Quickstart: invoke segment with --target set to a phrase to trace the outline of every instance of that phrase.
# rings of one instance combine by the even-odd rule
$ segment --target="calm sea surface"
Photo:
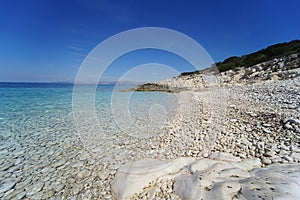
[[[119,92],[120,89],[127,89],[132,86],[101,85],[97,87],[89,85],[79,85],[75,87],[71,84],[27,83],[0,83],[0,199],[12,199],[26,197],[30,199],[47,199],[51,197],[55,199],[71,199],[80,192],[81,199],[97,199],[106,195],[110,198],[110,186],[115,170],[128,161],[146,157],[147,152],[151,150],[151,144],[148,138],[155,134],[164,133],[164,123],[172,114],[176,108],[176,99],[174,95],[162,92],[145,93],[141,92]]]
[[[75,126],[79,124],[74,120],[72,110],[72,99],[73,91],[83,97],[82,101],[88,106],[89,101],[84,99],[85,94],[94,93],[92,86],[86,85],[81,85],[75,92],[72,84],[36,83],[0,83],[0,135],[2,144],[11,139],[11,136],[16,139],[16,135],[51,134],[58,132],[62,133],[66,132],[76,134],[83,134]],[[156,126],[155,123],[162,121],[157,117],[163,115],[169,116],[174,109],[176,98],[171,94],[160,92],[145,93],[141,92],[129,93],[119,92],[120,89],[127,89],[133,86],[99,85],[94,95],[95,103],[95,112],[97,116],[97,122],[105,133],[121,131],[130,131],[132,134],[135,130],[142,134],[150,134],[146,131]],[[90,118],[81,115],[81,120],[77,118],[79,122]],[[80,110],[84,111],[83,106]]]

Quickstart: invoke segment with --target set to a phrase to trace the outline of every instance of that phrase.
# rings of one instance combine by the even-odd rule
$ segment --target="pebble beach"
[[[24,123],[23,130],[17,130],[11,127],[11,132],[7,131],[1,135],[0,156],[0,199],[217,199],[299,199],[300,169],[300,77],[288,79],[264,81],[251,84],[231,84],[212,89],[197,91],[183,91],[175,95],[178,100],[178,108],[174,114],[159,133],[144,139],[116,132],[107,136],[103,141],[103,135],[98,139],[96,134],[92,139],[99,142],[97,147],[98,151],[92,151],[84,145],[82,136],[74,126],[72,113],[63,113],[57,124],[42,124],[32,120],[18,121],[14,123]],[[40,134],[39,129],[31,129],[31,127],[42,127],[46,126],[52,134]],[[30,134],[21,134],[25,130],[31,130]]]

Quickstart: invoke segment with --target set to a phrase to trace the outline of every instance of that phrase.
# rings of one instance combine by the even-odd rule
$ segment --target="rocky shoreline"
[[[285,80],[294,78],[300,76],[299,70],[297,70],[300,65],[300,54],[293,54],[280,58],[276,58],[268,61],[260,63],[250,67],[238,67],[233,70],[229,70],[218,74],[218,70],[216,66],[200,71],[191,72],[187,73],[183,73],[177,77],[172,78],[167,80],[139,85],[129,90],[130,91],[158,91],[177,92],[189,90],[196,91],[203,90],[207,88],[212,86],[212,83],[216,83],[213,85],[221,85],[228,86],[233,85],[261,83],[261,82],[270,81]],[[209,82],[207,77],[215,77],[215,80]]]
[[[134,178],[144,190],[136,188],[135,194],[123,189],[121,192],[117,182],[132,182],[131,175],[137,173],[135,170],[147,169],[155,160],[151,160],[142,167],[126,169],[121,168],[117,174],[113,188],[113,194],[116,199],[206,199],[215,199],[212,191],[220,193],[220,199],[256,199],[260,197],[267,199],[292,199],[299,198],[292,185],[300,183],[300,105],[300,77],[295,79],[219,88],[214,90],[213,99],[222,99],[223,107],[213,107],[213,114],[206,108],[212,98],[208,98],[209,91],[195,92],[181,92],[179,98],[182,103],[177,115],[168,127],[168,134],[162,135],[157,139],[158,143],[151,151],[154,159],[175,161],[179,157],[191,158],[190,164],[185,164],[180,168],[172,172],[172,176],[161,175],[157,172],[147,171],[156,178],[147,183],[146,179],[147,173]],[[189,171],[192,164],[198,162],[205,166],[209,163],[214,163],[207,166],[207,170],[217,165],[220,171],[228,171],[227,178],[223,177],[220,181],[218,176],[210,177],[214,181],[207,185],[192,181],[202,174],[206,182],[204,169]],[[254,162],[255,166],[246,169],[238,167],[233,169],[227,170],[228,166],[237,165],[242,165],[243,162]],[[290,181],[292,177],[286,177],[289,173],[298,178],[287,183],[288,187],[282,185],[280,181],[286,179]],[[219,134],[214,135],[207,131],[211,127],[218,128]],[[259,173],[261,177],[265,176],[272,181],[267,183],[262,179],[254,179]],[[139,161],[127,165],[133,166],[139,165]],[[249,179],[253,180],[255,187],[249,183]],[[226,191],[226,187],[233,187],[234,189]],[[219,127],[212,124],[221,122]],[[204,162],[203,158],[211,158]],[[211,117],[221,117],[217,120]],[[186,189],[175,190],[182,187]],[[276,174],[273,178],[272,173]],[[268,187],[277,189],[272,190]],[[126,179],[123,178],[126,173]]]
[[[222,87],[203,89],[204,85],[193,86],[195,79],[199,82],[203,82],[204,75],[198,73],[161,82],[155,83],[155,88],[150,84],[140,87],[136,91],[168,88],[183,89],[174,86],[176,81],[185,81],[185,85],[189,87],[189,91],[178,93],[180,105],[177,116],[169,123],[167,134],[161,135],[157,140],[158,144],[152,147],[151,151],[153,160],[145,159],[129,163],[118,170],[112,186],[113,197],[117,199],[268,199],[300,199],[298,191],[300,183],[300,80],[299,59],[298,55],[292,55],[282,59],[277,59],[247,69],[241,68],[221,74],[218,78],[222,80]],[[160,170],[152,169],[151,166],[161,166]],[[274,65],[280,68],[272,71]],[[129,185],[135,181],[138,185]],[[129,183],[125,187],[120,183]],[[178,163],[169,165],[170,162]]]

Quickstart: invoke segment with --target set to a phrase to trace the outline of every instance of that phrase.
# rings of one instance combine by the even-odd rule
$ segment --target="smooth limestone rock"
[[[112,193],[114,199],[120,200],[128,198],[132,196],[136,193],[142,192],[144,187],[149,185],[150,182],[154,181],[158,178],[166,176],[171,176],[171,178],[175,176],[182,168],[195,160],[195,158],[191,158],[187,157],[187,158],[181,157],[183,158],[178,158],[173,160],[165,161],[158,160],[152,159],[143,159],[135,162],[129,163],[120,168],[117,173],[111,187]]]
[[[151,159],[145,159],[127,164],[119,169],[111,188],[114,199],[127,199],[132,197],[136,194],[141,194],[150,183],[155,185],[158,180],[174,179],[173,190],[182,200],[199,200],[203,199],[208,200],[247,199],[300,199],[300,168],[300,164],[271,164],[264,168],[260,168],[261,164],[259,159],[247,159],[240,161],[240,159],[228,153],[216,153],[209,156],[212,158],[204,158],[194,161],[194,158],[180,158],[169,161],[163,161]]]
[[[205,158],[198,160],[194,162],[187,167],[191,169],[192,174],[184,174],[176,178],[174,186],[175,193],[183,199],[191,200],[210,199],[231,199],[238,193],[241,188],[240,183],[236,180],[248,178],[251,176],[248,171],[254,167],[259,167],[261,164],[259,159],[246,159],[241,162],[237,161],[228,161],[228,157],[231,157],[232,160],[239,160],[238,158],[234,159],[234,156],[227,153],[220,153],[218,158],[218,160],[207,159]]]
[[[239,162],[242,160],[238,157],[236,157],[229,153],[221,152],[216,152],[212,154],[211,154],[209,158],[212,159],[216,160],[220,160],[232,162]]]
[[[230,168],[230,166],[222,163],[222,167],[217,168],[215,167],[202,169],[192,174],[185,174],[178,177],[175,181],[174,187],[176,194],[180,196],[184,200],[199,200],[203,199],[212,200],[220,199],[224,200],[229,199],[286,199],[286,200],[299,199],[300,195],[299,191],[300,187],[300,164],[278,164],[270,165],[265,168],[255,168],[248,172],[245,167],[237,168]],[[203,163],[208,161],[202,160]]]

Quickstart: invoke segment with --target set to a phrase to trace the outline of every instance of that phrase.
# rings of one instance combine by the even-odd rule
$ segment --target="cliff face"
[[[221,73],[216,73],[216,70],[209,70],[192,72],[188,73],[184,73],[177,77],[158,82],[144,84],[136,87],[131,90],[138,91],[159,91],[176,92],[186,90],[201,90],[212,87],[217,86],[222,86],[240,84],[246,84],[257,83],[267,81],[272,81],[295,78],[295,77],[300,76],[300,53],[295,54],[291,54],[280,58],[277,58],[264,62],[248,67],[236,67],[235,69],[226,71]]]

